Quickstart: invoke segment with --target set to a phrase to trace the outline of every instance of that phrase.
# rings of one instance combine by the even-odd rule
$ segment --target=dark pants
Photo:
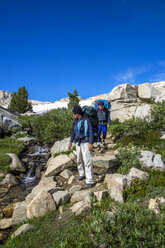
[[[98,136],[97,142],[101,142],[101,136],[100,138],[101,135],[101,131],[103,134],[103,140],[105,140],[107,131],[107,125],[99,125]]]

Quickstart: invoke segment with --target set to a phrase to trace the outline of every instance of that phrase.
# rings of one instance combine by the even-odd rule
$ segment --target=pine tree
[[[25,88],[25,86],[19,88],[18,92],[13,92],[10,104],[8,108],[13,111],[16,112],[20,113],[24,113],[28,111],[32,111],[32,106],[30,102],[28,102],[28,96],[29,96],[28,92]]]
[[[69,101],[68,108],[71,109],[76,105],[78,105],[80,100],[79,101],[78,94],[78,93],[76,89],[75,89],[73,93],[73,94],[69,92],[68,91]]]

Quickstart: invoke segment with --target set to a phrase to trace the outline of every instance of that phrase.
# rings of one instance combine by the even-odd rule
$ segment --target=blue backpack
[[[99,105],[100,102],[103,102],[105,107],[109,110],[111,109],[111,101],[109,100],[96,100],[94,106],[95,109],[97,109]]]

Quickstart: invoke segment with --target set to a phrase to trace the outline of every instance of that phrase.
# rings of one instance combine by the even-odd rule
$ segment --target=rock
[[[154,100],[157,104],[157,102],[161,102],[165,100],[165,91],[163,92],[161,92],[160,95],[156,96],[155,100]]]
[[[9,189],[7,186],[8,185],[1,185],[0,183],[0,197],[2,198],[3,197],[8,193]]]
[[[0,184],[1,185],[10,185],[8,184],[12,185],[16,185],[20,183],[20,182],[15,176],[11,174],[7,174]]]
[[[160,139],[165,139],[165,134],[163,135],[162,135]]]
[[[10,167],[11,171],[18,172],[25,172],[25,168],[21,163],[21,162],[16,154],[12,153],[7,153],[7,155],[9,155],[12,159],[12,163],[11,161]]]
[[[96,191],[98,192],[94,192],[94,194],[96,197],[98,201],[104,200],[106,197],[106,192],[108,191]]]
[[[68,151],[68,145],[70,140],[70,136],[69,138],[66,138],[60,141],[56,141],[50,151],[51,151],[52,156],[53,155],[57,153],[64,152]]]
[[[74,161],[75,161],[76,157],[77,156],[73,153],[71,153],[70,155],[69,153],[69,158]]]
[[[53,176],[67,168],[72,162],[70,158],[66,155],[60,155],[56,157],[51,157],[48,161],[47,165],[47,169],[45,173],[45,176],[48,177]]]
[[[66,169],[60,173],[60,177],[61,176],[66,179],[68,179],[71,175],[72,177],[72,173],[73,174],[70,170]]]
[[[29,145],[35,142],[36,140],[36,138],[32,137],[21,137],[17,139],[19,140],[19,141],[26,145]]]
[[[141,155],[140,160],[142,167],[151,168],[153,167],[153,161],[154,153],[149,151],[141,151]]]
[[[163,171],[165,171],[165,164],[163,163],[162,156],[160,154],[156,154],[154,158],[153,164],[154,162],[154,168],[159,169]]]
[[[23,158],[22,161],[24,163],[28,163],[29,162],[29,158],[27,157],[25,158]]]
[[[55,193],[54,192],[53,197],[57,206],[63,205],[67,202],[69,201],[70,197],[70,195],[68,191],[59,191]]]
[[[119,202],[122,203],[124,202],[123,193],[123,189],[119,186],[113,186],[112,188],[111,186],[109,193],[111,198],[114,199],[114,200]]]
[[[118,119],[120,121],[118,122],[123,122],[128,119],[132,118],[136,116],[136,118],[138,117],[143,119],[144,118],[149,118],[150,114],[150,104],[146,103],[129,103],[114,101],[111,108],[111,120],[113,121]]]
[[[111,139],[113,137],[112,134],[113,133],[107,133],[106,137],[107,139]]]
[[[91,207],[90,204],[84,201],[81,201],[76,203],[69,209],[73,210],[71,211],[77,215],[81,215],[87,213],[89,210],[90,212]]]
[[[97,156],[92,158],[93,162],[93,166],[104,168],[110,168],[115,166],[117,162],[117,158],[113,155],[106,155],[104,156]]]
[[[68,185],[73,183],[73,182],[75,178],[75,176],[73,175],[69,178],[68,183]]]
[[[148,177],[148,173],[145,172],[136,168],[132,167],[130,170],[129,175],[128,173],[128,177],[133,178],[146,179]]]
[[[34,162],[32,161],[30,161],[29,164],[28,168],[29,167],[30,168],[34,166]]]
[[[0,210],[0,220],[3,219],[3,212],[4,211]]]
[[[162,158],[160,154],[155,154],[149,151],[141,151],[141,156],[140,158],[141,166],[149,169],[158,169],[162,171],[165,171],[165,164],[163,162]]]
[[[1,105],[0,107],[0,123],[4,128],[6,130],[10,130],[11,128],[20,129],[21,129],[21,126],[18,121],[17,116],[19,115],[15,114],[9,110],[4,108]]]
[[[13,214],[15,206],[17,205],[15,204],[9,204],[8,206],[3,209],[3,213],[6,218],[11,218]]]
[[[27,207],[27,217],[30,219],[34,218],[32,217],[37,217],[42,216],[49,211],[54,210],[56,210],[55,202],[54,201],[50,194],[47,192],[42,191],[33,199]]]
[[[160,212],[158,201],[157,199],[150,199],[149,204],[149,206],[148,206],[150,210],[154,211],[156,214],[159,214]]]
[[[85,200],[86,197],[90,196],[91,192],[90,190],[82,190],[80,191],[76,191],[72,196],[70,202],[71,200],[71,203],[79,202],[80,201]]]
[[[117,100],[122,100],[128,102],[133,102],[137,100],[137,94],[134,87],[133,88],[130,84],[126,83],[128,84],[124,84],[116,86],[111,92],[110,94],[110,98],[112,101]]]
[[[165,206],[165,198],[161,197],[159,199],[160,206],[161,205]]]
[[[40,181],[38,185],[34,187],[31,193],[35,196],[41,192],[41,191],[45,191],[51,193],[49,192],[53,193],[53,191],[56,191],[57,182],[53,180],[55,179],[54,178],[53,176],[51,177],[43,177]],[[58,188],[59,190],[59,187]]]
[[[9,219],[4,219],[0,220],[0,229],[3,230],[1,229],[6,229],[10,227],[12,224],[12,218],[7,218]]]
[[[0,173],[0,178],[6,177],[5,176],[5,174],[4,173]]]
[[[119,150],[116,150],[112,153],[116,156],[120,155],[120,154]]]
[[[125,189],[126,185],[127,187],[127,180],[128,180],[127,176],[119,174],[106,174],[104,181],[104,183],[108,184],[107,185],[107,188],[110,189],[115,186],[119,186],[122,190]]]
[[[74,185],[69,189],[69,193],[72,195],[77,191],[81,190],[82,188],[82,186],[80,185]]]
[[[25,224],[21,226],[12,234],[11,239],[12,239],[26,232],[31,229],[34,229],[34,226],[29,224]]]
[[[154,101],[155,98],[159,95],[160,95],[160,92],[154,87],[152,85],[148,83],[143,83],[145,84],[140,84],[138,87],[138,97],[144,100],[150,101]]]
[[[116,144],[109,144],[107,145],[108,149],[114,149],[116,146]]]
[[[150,111],[151,105],[149,104],[142,104],[144,105],[137,106],[136,110],[135,111],[134,116],[135,118],[139,118],[144,119],[144,118],[149,119],[150,117]]]
[[[14,209],[14,210],[12,218],[12,223],[13,225],[17,225],[17,224],[22,222],[26,220],[27,216],[26,210],[27,212],[27,206],[26,201],[21,202],[17,203]]]

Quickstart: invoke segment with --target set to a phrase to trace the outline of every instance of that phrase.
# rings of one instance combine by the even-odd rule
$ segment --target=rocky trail
[[[76,152],[74,149],[69,155],[67,150],[69,138],[56,142],[50,151],[52,155],[45,155],[48,160],[46,164],[44,161],[44,167],[38,171],[40,171],[41,177],[37,185],[35,185],[22,201],[10,204],[1,210],[0,221],[0,239],[3,243],[10,233],[13,233],[16,225],[29,219],[42,216],[46,213],[53,210],[58,210],[56,221],[59,219],[61,224],[66,222],[72,214],[79,215],[85,214],[87,212],[91,209],[91,198],[92,194],[96,201],[104,200],[108,193],[114,201],[122,203],[124,202],[124,192],[127,186],[130,186],[134,179],[138,178],[143,180],[148,177],[148,173],[133,167],[132,167],[127,175],[118,174],[117,170],[119,166],[117,156],[119,152],[116,147],[110,134],[107,134],[106,146],[101,146],[101,148],[98,152],[94,144],[93,161],[95,184],[91,189],[85,189],[85,180],[81,181],[78,181],[78,174],[76,162]],[[152,167],[159,168],[165,172],[165,165],[158,154],[154,154],[148,151],[143,151],[141,159],[143,166],[148,168]],[[165,198],[158,198],[148,203],[151,210],[159,212],[158,203],[165,204]],[[34,227],[28,224],[24,224],[15,231],[12,238]],[[24,158],[21,158],[26,162],[28,161]],[[38,160],[38,155],[35,156]],[[67,209],[65,206],[67,202]],[[55,157],[54,154],[58,154]]]

